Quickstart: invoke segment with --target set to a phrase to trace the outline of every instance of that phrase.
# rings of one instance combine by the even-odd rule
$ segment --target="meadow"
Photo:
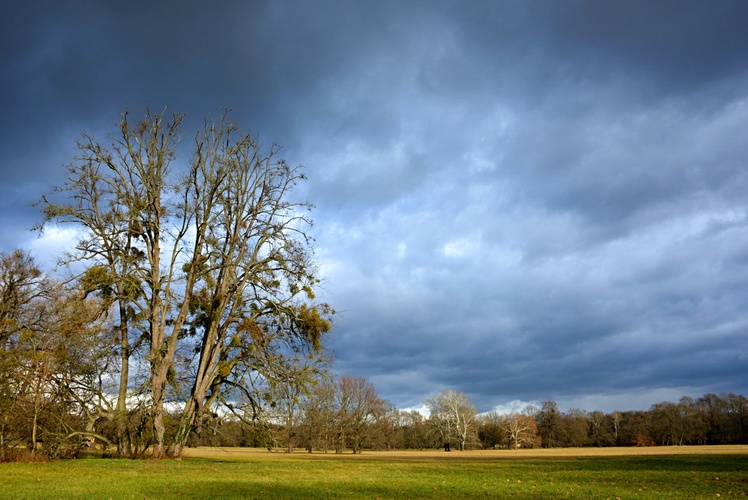
[[[187,449],[183,460],[123,460],[92,458],[44,463],[22,463],[0,464],[0,498],[99,498],[103,499],[218,498],[270,499],[280,498],[413,499],[430,498],[598,498],[602,499],[693,498],[743,498],[748,496],[748,446],[678,447],[475,451],[467,452],[365,452],[359,455],[296,452],[292,454],[240,448],[209,448]]]

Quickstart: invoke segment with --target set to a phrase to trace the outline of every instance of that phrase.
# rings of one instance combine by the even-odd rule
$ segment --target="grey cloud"
[[[551,30],[555,41],[561,42],[562,46],[571,50],[590,54],[596,62],[607,61],[608,65],[639,72],[656,80],[663,92],[697,87],[731,75],[737,72],[743,72],[748,61],[748,38],[741,22],[748,14],[748,7],[741,1],[721,0],[710,3],[694,1],[663,1],[653,5],[647,1],[619,2],[596,2],[583,0],[555,8]]]
[[[3,212],[1,246],[7,251],[30,236],[24,229],[37,221],[31,204],[49,183],[58,183],[81,129],[104,133],[127,105],[135,111],[147,105],[190,113],[186,134],[227,106],[241,126],[256,132],[264,143],[279,142],[289,163],[305,163],[310,180],[299,193],[315,204],[317,255],[326,280],[323,296],[341,311],[329,344],[337,353],[337,370],[371,379],[384,397],[401,406],[416,406],[434,392],[450,387],[465,391],[484,411],[511,401],[599,402],[625,410],[609,398],[646,407],[654,398],[682,391],[745,392],[745,354],[747,228],[745,142],[748,35],[740,24],[747,8],[740,2],[572,2],[336,2],[234,2],[179,5],[148,1],[115,5],[52,2],[14,6],[14,17],[3,19],[0,87],[6,116],[0,121]]]

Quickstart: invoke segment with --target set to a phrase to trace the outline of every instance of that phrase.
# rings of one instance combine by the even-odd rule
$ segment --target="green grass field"
[[[740,498],[748,496],[748,446],[729,447],[657,448],[613,450],[505,450],[474,452],[371,452],[360,455],[310,454],[302,453],[288,454],[246,449],[190,449],[182,461],[122,460],[92,458],[48,463],[0,464],[0,498],[152,498],[369,498],[578,498],[582,499],[679,498]]]

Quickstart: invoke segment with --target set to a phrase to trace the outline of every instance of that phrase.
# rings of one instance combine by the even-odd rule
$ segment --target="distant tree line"
[[[509,414],[478,413],[474,404],[461,392],[447,390],[437,394],[425,402],[430,411],[428,418],[416,410],[399,410],[378,396],[372,384],[362,378],[343,377],[336,379],[324,376],[300,400],[296,419],[289,428],[287,421],[273,416],[274,410],[269,406],[264,418],[251,425],[231,418],[218,421],[198,444],[221,446],[257,446],[287,450],[296,448],[333,453],[359,453],[363,450],[426,449],[510,449],[525,448],[700,445],[709,444],[748,444],[748,398],[734,394],[707,394],[697,399],[682,397],[679,402],[660,402],[645,410],[614,411],[610,413],[573,409],[563,413],[553,401],[543,402],[540,408],[530,405],[521,411]]]
[[[371,387],[371,412],[358,414],[350,442],[343,439],[351,414],[341,406],[326,406],[322,401],[335,402],[335,397],[320,398],[320,393],[312,393],[306,401],[299,427],[300,442],[305,448],[338,451],[347,446],[355,452],[363,448],[378,449],[431,449],[444,447],[450,450],[507,448],[563,447],[658,446],[721,444],[748,444],[748,398],[735,394],[706,394],[699,398],[683,397],[677,402],[663,402],[652,405],[649,410],[617,411],[609,413],[574,409],[562,413],[554,401],[543,402],[540,408],[529,406],[519,412],[508,414],[493,412],[479,414],[474,404],[461,392],[447,389],[424,402],[431,412],[427,418],[417,411],[401,411],[376,397]],[[327,408],[325,424],[321,426],[319,408]]]
[[[657,403],[648,410],[615,411],[610,413],[577,409],[561,412],[554,401],[543,402],[540,408],[530,405],[519,412],[504,415],[496,412],[479,413],[464,393],[448,390],[438,393],[425,402],[431,413],[428,417],[415,410],[399,410],[378,396],[373,385],[364,379],[345,376],[337,379],[324,376],[299,401],[297,417],[291,424],[278,413],[279,405],[268,405],[264,417],[253,422],[243,422],[234,418],[214,419],[210,429],[195,445],[265,447],[269,449],[291,451],[296,448],[327,453],[359,453],[364,450],[429,449],[461,450],[472,449],[517,449],[522,448],[667,446],[748,443],[748,398],[734,394],[707,394],[697,399],[683,397],[678,403],[666,402]]]
[[[478,439],[482,447],[533,447],[634,446],[662,446],[718,444],[748,444],[748,400],[745,396],[729,393],[720,395],[706,394],[697,399],[685,396],[677,402],[663,402],[652,405],[649,410],[603,412],[574,409],[565,412],[559,411],[557,404],[552,401],[543,402],[540,408],[528,407],[521,414],[509,415],[499,415],[493,412],[479,417]],[[524,418],[528,424],[528,440],[519,444],[506,430],[511,420]]]

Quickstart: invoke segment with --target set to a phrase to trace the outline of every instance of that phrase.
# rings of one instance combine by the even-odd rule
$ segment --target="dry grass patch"
[[[291,454],[281,451],[269,451],[263,448],[202,447],[185,449],[184,457],[195,458],[236,459],[281,459],[290,457],[299,458],[303,457],[314,458],[318,457],[355,459],[388,458],[405,459],[409,458],[434,459],[445,458],[480,459],[557,458],[662,456],[681,455],[748,455],[748,445],[720,445],[704,446],[635,447],[613,447],[599,448],[591,447],[579,448],[519,449],[453,451],[432,450],[365,451],[357,456],[349,452],[343,454],[315,452],[311,454],[304,450],[297,450]]]

